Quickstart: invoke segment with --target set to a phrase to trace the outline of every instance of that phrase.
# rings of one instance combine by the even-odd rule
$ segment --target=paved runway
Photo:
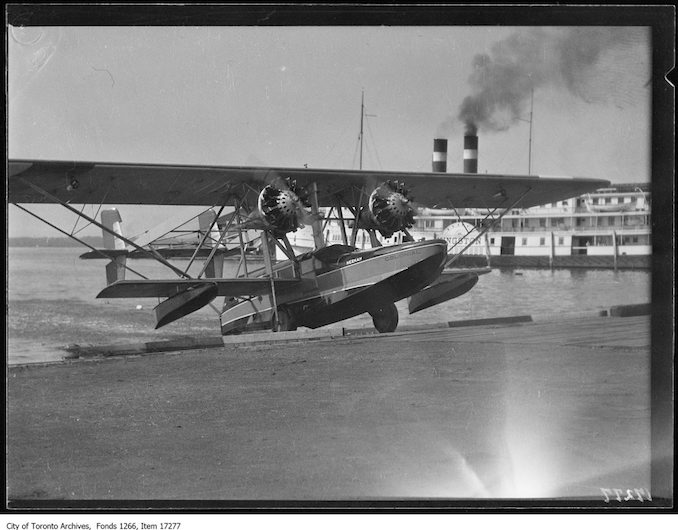
[[[286,500],[532,498],[603,498],[602,488],[650,490],[650,325],[648,316],[556,320],[261,345],[235,346],[185,352],[85,360],[35,366],[12,366],[8,373],[8,496],[16,502],[62,499],[139,500]]]

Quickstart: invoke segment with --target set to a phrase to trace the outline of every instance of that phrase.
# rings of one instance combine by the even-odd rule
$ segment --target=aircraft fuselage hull
[[[311,254],[301,259],[299,264],[304,279],[313,279],[314,288],[304,291],[284,294],[276,297],[277,306],[291,315],[295,325],[315,328],[350,318],[385,306],[414,294],[427,286],[439,276],[444,266],[447,247],[444,240],[431,240],[386,247],[381,247],[367,251],[348,252],[338,257],[333,263],[321,262]],[[265,329],[270,329],[274,303],[271,294],[243,301],[227,303],[221,316],[222,333],[226,334]]]

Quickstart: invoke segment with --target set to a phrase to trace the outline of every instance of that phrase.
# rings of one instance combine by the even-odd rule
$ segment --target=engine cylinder
[[[404,184],[397,181],[386,181],[374,190],[370,196],[368,205],[374,227],[385,237],[389,237],[398,231],[409,228],[413,225],[414,221],[413,217],[414,211],[410,204],[409,191]]]
[[[305,190],[299,188],[294,181],[288,179],[285,186],[280,188],[272,185],[265,186],[259,195],[257,208],[275,236],[281,236],[289,232],[293,232],[303,226],[303,220],[311,214],[304,209],[310,207]]]

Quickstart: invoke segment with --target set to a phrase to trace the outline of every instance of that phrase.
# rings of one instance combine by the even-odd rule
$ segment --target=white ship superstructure
[[[650,193],[648,184],[621,184],[613,188],[600,189],[595,193],[537,207],[510,211],[484,236],[485,244],[476,244],[465,253],[469,255],[485,252],[491,256],[511,255],[520,256],[537,256],[602,255],[613,256],[636,255],[651,256]],[[477,227],[486,219],[487,211],[466,209],[457,211],[451,210],[421,210],[411,231],[415,239],[441,237],[449,240],[448,234],[457,230],[457,222]]]

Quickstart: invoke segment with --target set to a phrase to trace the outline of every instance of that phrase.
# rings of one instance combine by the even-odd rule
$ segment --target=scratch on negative
[[[111,80],[112,84],[111,83],[112,88],[115,84],[114,78],[108,69],[101,69],[91,66],[91,67],[94,71],[101,72],[106,72],[109,76]]]
[[[180,190],[179,192],[175,192],[174,190],[177,183],[179,179],[179,176],[175,176],[167,191],[168,196],[169,195],[171,195],[174,193],[180,193]]]

